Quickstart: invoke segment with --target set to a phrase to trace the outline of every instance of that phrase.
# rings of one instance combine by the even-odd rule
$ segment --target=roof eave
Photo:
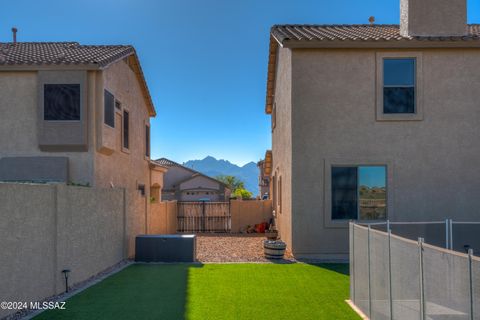
[[[267,114],[271,114],[273,107],[275,78],[276,70],[277,51],[278,47],[281,44],[272,34],[270,35],[269,54],[268,62],[267,79],[266,97],[265,112]]]
[[[28,71],[51,70],[91,70],[94,71],[103,69],[99,64],[4,64],[0,66],[0,71]]]
[[[303,48],[306,49],[320,49],[324,48],[328,49],[332,48],[355,49],[359,48],[392,49],[409,49],[414,48],[418,49],[439,48],[480,48],[480,39],[456,40],[428,40],[406,39],[398,40],[394,39],[392,40],[375,40],[371,41],[363,40],[325,40],[321,41],[317,40],[294,41],[290,40],[285,40],[281,43],[282,47],[293,49]]]

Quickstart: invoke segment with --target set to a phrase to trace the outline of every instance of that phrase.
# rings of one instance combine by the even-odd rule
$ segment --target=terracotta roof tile
[[[438,41],[447,40],[480,40],[480,25],[468,25],[467,35],[463,36],[431,37],[418,37],[404,36],[400,35],[399,25],[274,25],[271,30],[271,33],[279,43],[283,43],[286,41],[332,41],[336,40],[345,41],[379,41],[402,40],[434,40]]]
[[[103,67],[117,60],[133,54],[135,51],[133,47],[129,45],[81,45],[76,42],[18,42],[16,43],[0,43],[0,65],[77,65],[94,64]]]

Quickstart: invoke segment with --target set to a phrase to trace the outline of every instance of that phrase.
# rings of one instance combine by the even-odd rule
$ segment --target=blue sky
[[[271,25],[284,23],[329,24],[368,23],[369,16],[376,16],[376,23],[399,23],[399,0],[231,0],[179,0],[165,1],[143,0],[52,0],[34,1],[18,0],[14,1],[0,0],[0,41],[11,41],[11,26],[19,28],[18,41],[77,41],[83,44],[133,44],[138,52],[158,114],[157,118],[152,120],[152,154],[153,158],[165,156],[180,162],[210,155],[240,164],[260,159],[271,145],[270,120],[264,113],[269,31]],[[480,23],[480,0],[469,0],[469,23]]]

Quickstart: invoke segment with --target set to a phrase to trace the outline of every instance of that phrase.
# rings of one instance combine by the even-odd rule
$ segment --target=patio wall
[[[148,234],[172,234],[176,233],[177,225],[177,201],[161,201],[163,202],[151,203],[151,210],[149,219]]]
[[[65,284],[62,269],[71,269],[69,285],[83,281],[126,258],[125,197],[123,189],[107,189],[75,187],[58,185],[0,184],[0,242],[1,246],[0,267],[0,301],[37,301],[65,291]],[[0,310],[0,318],[16,311],[13,310]]]
[[[272,200],[251,200],[247,201],[241,200],[232,200],[230,209],[231,211],[231,230],[234,234],[243,230],[249,225],[251,226],[265,221],[268,222],[272,217]]]
[[[248,225],[252,226],[265,221],[269,222],[272,217],[272,200],[251,200],[247,201],[241,200],[233,200],[230,202],[231,224],[231,233],[237,233],[244,230]],[[151,210],[149,218],[148,231],[149,234],[173,234],[177,232],[177,201],[162,201],[164,202],[151,203]]]

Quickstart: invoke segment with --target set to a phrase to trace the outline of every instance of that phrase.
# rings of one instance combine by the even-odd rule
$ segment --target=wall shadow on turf
[[[339,273],[343,275],[349,275],[349,264],[347,263],[312,263],[304,262],[310,265],[325,269]]]
[[[80,320],[99,319],[157,319],[180,320],[185,319],[186,313],[187,293],[189,270],[193,268],[202,268],[203,264],[198,263],[192,264],[186,263],[180,264],[137,263],[109,277],[97,284],[67,299],[66,310],[50,310],[42,313],[33,319],[38,320],[65,320],[76,319]]]

